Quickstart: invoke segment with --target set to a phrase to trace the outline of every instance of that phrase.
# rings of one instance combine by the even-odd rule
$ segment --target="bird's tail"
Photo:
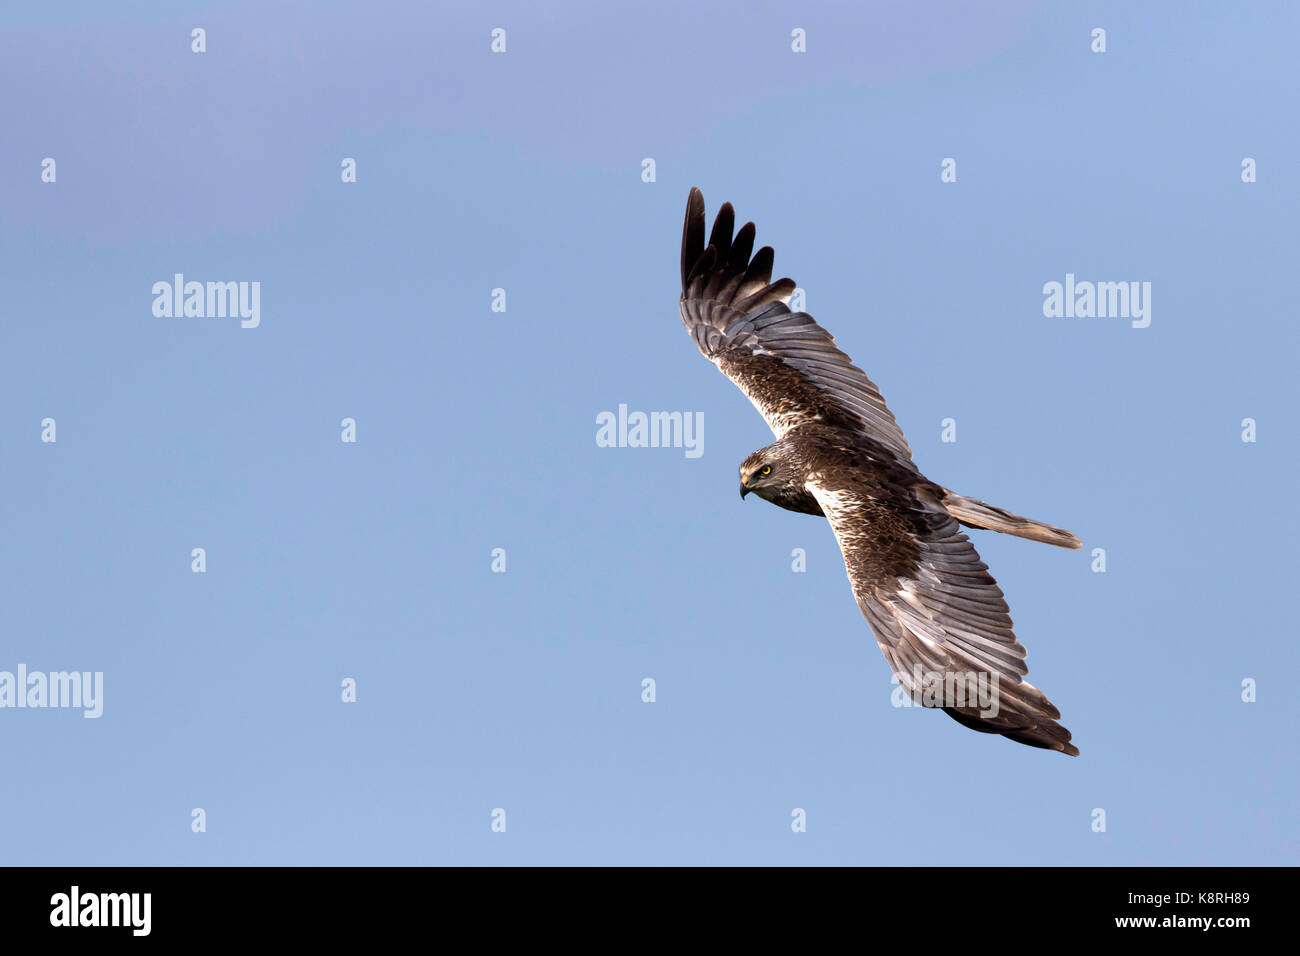
[[[1011,513],[977,499],[960,495],[946,490],[942,503],[948,512],[962,524],[971,527],[996,531],[1065,548],[1078,549],[1082,546],[1078,538],[1069,531]]]

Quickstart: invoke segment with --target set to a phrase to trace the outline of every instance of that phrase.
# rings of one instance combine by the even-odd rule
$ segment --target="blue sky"
[[[1293,277],[1298,249],[1296,11],[1292,4],[1007,4],[786,4],[536,5],[87,3],[5,10],[0,70],[0,481],[0,670],[103,672],[103,716],[66,709],[0,709],[0,817],[11,822],[0,861],[18,864],[1295,864],[1297,779],[1289,487],[1296,465]],[[1075,760],[970,732],[940,714],[892,707],[889,671],[854,602],[826,522],[736,497],[736,465],[772,436],[741,394],[699,356],[676,316],[681,215],[690,186],[752,220],[817,317],[883,390],[925,474],[946,486],[1077,532],[1082,553],[976,531],[976,544],[1007,595],[1034,681],[1057,705],[1083,754]],[[1152,283],[1152,323],[1044,317],[1042,287],[1066,277]],[[152,287],[179,272],[194,280],[260,282],[262,321],[154,316]],[[619,407],[704,414],[704,451],[597,447],[596,416]],[[506,53],[489,52],[493,27],[507,30]],[[1092,28],[1107,30],[1107,52],[1090,51]],[[357,182],[340,182],[343,158],[356,159]],[[790,51],[793,28],[807,31],[807,53]],[[206,30],[206,53],[191,53],[192,28]],[[957,182],[939,181],[944,158],[956,159]]]

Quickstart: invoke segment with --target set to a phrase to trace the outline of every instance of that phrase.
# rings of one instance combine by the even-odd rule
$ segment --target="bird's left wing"
[[[998,733],[1024,744],[1078,755],[1069,731],[1057,722],[1061,714],[1042,692],[1027,681],[1026,648],[1016,640],[1004,595],[955,519],[940,504],[941,489],[903,471],[898,482],[871,488],[861,485],[833,486],[825,476],[806,485],[816,498],[836,534],[857,603],[901,685],[917,703],[942,709],[963,725],[985,733]],[[994,706],[973,700],[982,679]],[[952,698],[953,690],[972,691],[964,701]]]
[[[787,304],[796,286],[788,277],[772,283],[773,249],[765,246],[751,257],[755,235],[754,223],[746,223],[733,236],[734,212],[729,202],[720,208],[706,246],[704,198],[698,188],[691,189],[684,224],[681,262],[682,292],[679,307],[682,320],[701,352],[737,385],[761,413],[779,439],[795,426],[809,422],[842,427],[870,438],[909,460],[910,448],[875,384],[834,343],[833,337],[807,313],[791,311]]]

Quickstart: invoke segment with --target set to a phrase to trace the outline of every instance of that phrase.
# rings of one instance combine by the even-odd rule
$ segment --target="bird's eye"
[[[765,477],[771,474],[772,470],[771,465],[764,465],[759,472],[760,475]]]

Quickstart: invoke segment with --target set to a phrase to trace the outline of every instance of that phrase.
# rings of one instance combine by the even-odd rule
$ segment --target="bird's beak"
[[[740,495],[742,501],[750,491],[747,487],[747,479],[741,478]]]

